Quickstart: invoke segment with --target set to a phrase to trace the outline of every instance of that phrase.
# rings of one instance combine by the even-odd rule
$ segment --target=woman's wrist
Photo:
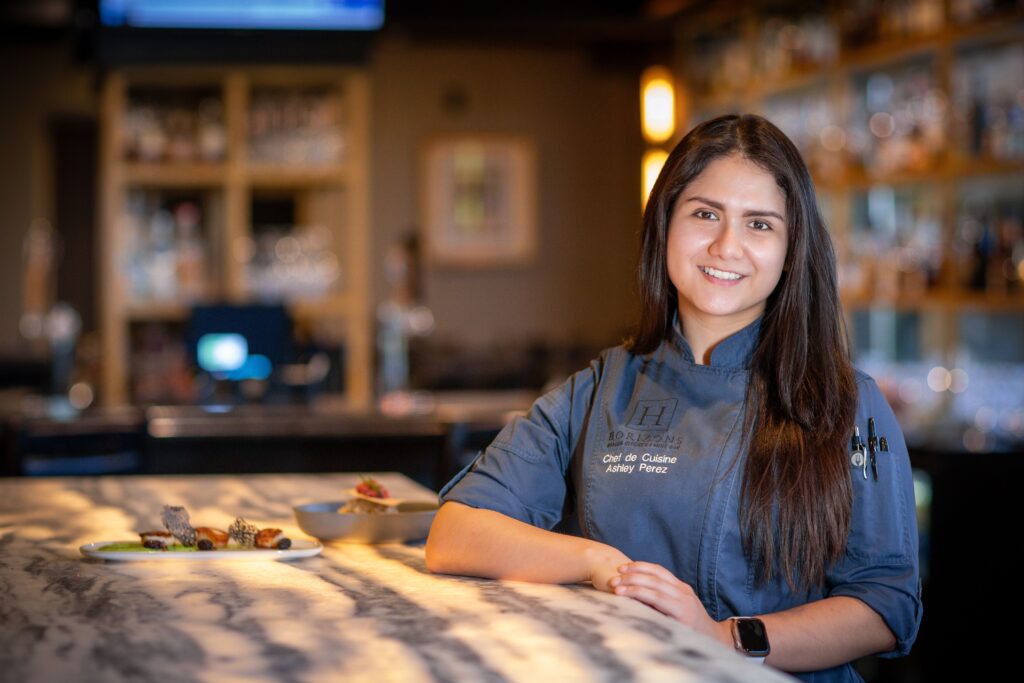
[[[586,539],[585,546],[583,550],[583,557],[589,568],[597,564],[604,564],[621,559],[625,562],[629,561],[627,557],[620,551],[612,546],[596,541]]]
[[[715,629],[713,635],[717,640],[731,649],[735,649],[736,646],[732,631],[731,619],[728,618],[721,621],[715,622]]]
[[[586,540],[581,553],[586,578],[592,582],[595,588],[605,591],[610,591],[611,587],[607,582],[613,577],[618,575],[618,567],[626,563],[630,562],[630,558],[616,548],[596,541]]]

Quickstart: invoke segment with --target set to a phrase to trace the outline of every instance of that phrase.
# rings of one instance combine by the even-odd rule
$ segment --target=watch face
[[[749,654],[755,656],[766,656],[769,652],[769,644],[764,624],[760,619],[752,618],[742,618],[736,620],[736,627],[743,650]]]

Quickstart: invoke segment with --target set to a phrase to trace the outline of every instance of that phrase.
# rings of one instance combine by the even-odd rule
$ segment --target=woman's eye
[[[761,231],[772,230],[771,225],[763,221],[754,220],[750,223],[750,227],[754,228],[756,230]]]
[[[706,210],[699,210],[694,213],[697,218],[708,220],[713,220],[717,218],[713,212]]]

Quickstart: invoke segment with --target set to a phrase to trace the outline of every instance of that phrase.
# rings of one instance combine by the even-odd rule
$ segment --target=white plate
[[[323,547],[319,542],[305,539],[293,539],[291,548],[284,550],[260,549],[217,550],[188,552],[184,551],[173,552],[167,551],[103,551],[101,548],[112,543],[123,543],[136,541],[107,541],[91,543],[80,546],[79,550],[85,557],[116,561],[197,561],[216,560],[249,561],[291,560],[314,556],[322,553]]]

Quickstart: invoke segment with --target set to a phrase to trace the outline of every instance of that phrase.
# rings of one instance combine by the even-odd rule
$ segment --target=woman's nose
[[[718,232],[714,239],[709,246],[709,252],[714,256],[725,259],[737,258],[742,255],[741,231],[742,227],[733,225],[727,221],[722,221]]]

